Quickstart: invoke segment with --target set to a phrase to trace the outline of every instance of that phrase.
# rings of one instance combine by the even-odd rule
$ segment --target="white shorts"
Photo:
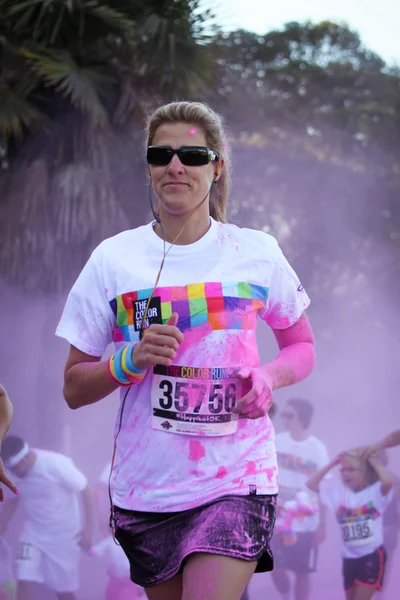
[[[63,547],[63,554],[62,561],[57,562],[32,543],[24,541],[20,541],[18,545],[17,555],[15,565],[16,579],[19,581],[36,582],[44,585],[56,593],[76,592],[79,588],[79,574],[78,559],[79,555],[76,548],[72,548],[70,559],[66,560],[65,546],[60,541],[60,546]]]

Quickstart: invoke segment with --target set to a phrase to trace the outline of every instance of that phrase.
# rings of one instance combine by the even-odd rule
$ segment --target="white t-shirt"
[[[11,551],[8,545],[2,537],[0,537],[0,599],[1,597],[1,587],[10,582],[13,578],[11,563],[12,559]]]
[[[258,315],[272,328],[283,329],[295,324],[309,303],[309,299],[274,238],[262,232],[219,223],[211,219],[210,229],[201,239],[191,245],[175,245],[169,252],[150,306],[148,323],[165,322],[174,311],[179,314],[178,328],[184,333],[184,339],[174,363],[181,375],[194,372],[187,367],[197,367],[197,373],[213,373],[216,379],[230,370],[260,365],[256,339],[256,323]],[[151,392],[158,375],[149,370],[143,381],[129,389],[121,388],[121,401],[126,396],[111,482],[113,503],[121,508],[157,512],[186,510],[227,494],[273,494],[277,492],[277,470],[273,427],[268,416],[254,420],[239,419],[235,434],[213,437],[172,433],[179,418],[186,419],[185,407],[179,414],[166,409],[174,399],[168,388]],[[163,242],[149,224],[105,240],[95,249],[71,291],[56,333],[87,354],[101,357],[112,340],[117,349],[138,342],[143,311],[156,280],[163,254]],[[206,395],[200,410],[219,410],[219,401],[211,407],[212,395]],[[167,415],[161,430],[153,429],[154,415]],[[175,406],[184,399],[175,389]],[[193,392],[195,379],[188,382]],[[118,413],[115,432],[120,423]]]
[[[293,503],[298,492],[307,492],[310,504],[314,509],[313,514],[308,510],[303,510],[301,505],[298,512],[291,522],[291,529],[295,532],[311,532],[317,529],[319,521],[319,502],[318,495],[310,491],[306,485],[307,480],[320,468],[328,463],[329,459],[327,448],[319,439],[312,435],[301,441],[294,440],[288,431],[276,435],[275,440],[279,472],[278,516],[280,508],[287,502]]]
[[[358,558],[372,553],[383,544],[383,530],[382,515],[392,500],[392,491],[384,497],[381,492],[381,485],[379,481],[355,493],[338,479],[332,478],[323,480],[320,484],[321,501],[335,512],[336,519],[341,529],[341,550],[344,558]]]
[[[55,452],[39,449],[34,449],[36,459],[32,467],[24,478],[13,476],[15,484],[20,492],[20,501],[23,511],[23,527],[20,539],[25,542],[34,544],[49,554],[55,550],[58,555],[65,545],[77,541],[77,537],[81,530],[81,512],[78,494],[87,486],[87,480],[68,457]]]

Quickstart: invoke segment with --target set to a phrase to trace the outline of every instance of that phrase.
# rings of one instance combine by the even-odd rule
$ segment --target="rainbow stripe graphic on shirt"
[[[212,330],[235,329],[255,329],[256,316],[258,312],[266,307],[269,292],[269,288],[243,282],[230,283],[224,282],[207,282],[205,283],[195,283],[184,286],[164,287],[156,288],[149,310],[149,323],[154,322],[165,323],[170,316],[175,312],[179,314],[179,328],[182,332],[208,323]],[[120,294],[114,299],[110,301],[110,305],[116,318],[116,323],[113,338],[114,342],[129,341],[137,339],[141,320],[152,288]]]
[[[359,507],[354,508],[350,508],[343,506],[339,506],[336,515],[337,522],[342,524],[344,523],[362,521],[367,517],[374,519],[378,519],[381,515],[375,506],[373,501],[369,501],[369,502]]]
[[[310,460],[305,460],[298,456],[287,453],[277,451],[277,458],[278,464],[280,469],[286,469],[297,473],[301,473],[310,476],[314,474],[318,469],[318,464]]]

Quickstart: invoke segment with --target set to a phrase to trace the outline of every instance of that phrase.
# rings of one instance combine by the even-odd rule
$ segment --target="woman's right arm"
[[[101,357],[95,357],[85,353],[71,345],[64,371],[64,382],[63,395],[70,409],[75,409],[95,403],[109,395],[119,387],[117,383],[112,380],[108,374],[107,361],[101,361]]]
[[[311,490],[318,493],[319,491],[319,485],[322,480],[333,467],[340,463],[341,459],[341,455],[340,454],[332,460],[325,466],[320,469],[306,482],[306,486]]]
[[[109,375],[107,361],[102,361],[100,357],[95,357],[87,354],[71,345],[64,371],[64,397],[70,409],[75,409],[98,402],[116,390],[120,386]],[[158,364],[168,366],[172,363],[183,340],[183,335],[176,326],[178,317],[174,312],[165,324],[155,324],[150,326],[142,340],[136,344],[132,346],[132,361],[138,369],[143,370]]]

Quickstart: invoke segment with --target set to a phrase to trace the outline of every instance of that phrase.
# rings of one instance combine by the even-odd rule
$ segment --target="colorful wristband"
[[[135,366],[132,360],[133,343],[118,350],[107,362],[108,372],[111,378],[112,379],[122,386],[129,386],[133,384],[138,383],[143,380],[147,372],[147,369],[141,370]]]
[[[129,378],[139,379],[140,380],[144,378],[147,369],[142,370],[137,368],[134,364],[132,360],[132,353],[133,347],[130,345],[123,348],[121,355],[121,364],[124,374]]]

